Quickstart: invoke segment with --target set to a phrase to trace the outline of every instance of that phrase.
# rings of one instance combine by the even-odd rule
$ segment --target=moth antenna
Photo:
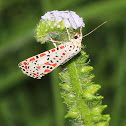
[[[106,21],[104,22],[91,31],[85,35],[84,34],[83,38],[87,36],[93,32],[106,23],[108,22]]]

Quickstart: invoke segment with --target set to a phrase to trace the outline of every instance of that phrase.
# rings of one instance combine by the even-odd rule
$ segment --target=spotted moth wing
[[[62,44],[60,45],[56,48],[54,48],[45,52],[39,54],[25,60],[19,63],[19,66],[23,72],[25,74],[29,76],[34,78],[41,79],[41,77],[47,74],[56,68],[60,65],[66,60],[69,55],[70,54],[67,54],[68,47],[66,45]]]

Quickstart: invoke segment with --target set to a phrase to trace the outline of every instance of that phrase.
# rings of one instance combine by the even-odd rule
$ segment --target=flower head
[[[83,27],[85,27],[85,25],[83,21],[83,18],[79,17],[74,11],[63,11],[53,10],[55,11],[51,11],[44,14],[46,15],[42,16],[41,17],[41,21],[47,20],[52,21],[56,20],[58,22],[64,21],[64,24],[66,28],[70,28],[72,26],[73,29],[77,29],[82,26]]]
[[[36,34],[35,38],[36,37],[38,42],[44,43],[49,40],[50,37],[54,39],[55,40],[68,41],[69,39],[68,40],[68,35],[66,31],[66,28],[68,28],[71,34],[71,36],[74,35],[76,29],[80,28],[81,27],[85,27],[85,25],[83,21],[83,18],[78,16],[74,11],[70,11],[66,10],[67,11],[63,11],[53,10],[55,11],[51,11],[46,13],[42,16],[41,15],[41,19],[39,23],[36,28]]]

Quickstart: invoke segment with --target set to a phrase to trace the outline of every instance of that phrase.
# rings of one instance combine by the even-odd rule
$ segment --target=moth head
[[[74,39],[77,39],[81,37],[81,34],[77,32],[74,34]]]

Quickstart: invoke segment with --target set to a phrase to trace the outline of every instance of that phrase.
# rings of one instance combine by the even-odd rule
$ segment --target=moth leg
[[[80,33],[82,37],[82,25],[80,28]]]
[[[57,48],[57,47],[56,43],[53,43],[54,47]]]
[[[62,44],[66,41],[58,41],[54,40],[50,37],[49,41],[51,41],[55,47],[56,49],[57,47],[56,43],[62,43]]]
[[[59,41],[53,40],[50,36],[50,39],[49,40],[53,43],[64,43],[66,41]]]
[[[68,31],[68,28],[66,28],[69,40],[70,41],[71,41],[69,29]]]

